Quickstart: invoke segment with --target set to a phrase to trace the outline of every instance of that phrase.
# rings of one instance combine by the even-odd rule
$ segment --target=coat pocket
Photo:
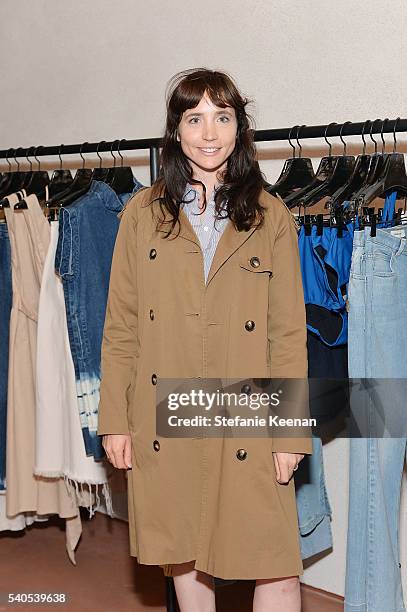
[[[249,272],[256,274],[260,274],[265,276],[272,277],[272,259],[270,253],[262,254],[256,254],[254,251],[253,254],[249,253],[240,257],[239,263],[240,267]]]
[[[129,427],[130,431],[134,430],[135,422],[135,412],[137,407],[135,405],[135,396],[138,374],[138,357],[134,361],[130,383],[126,393],[127,403],[127,415]]]

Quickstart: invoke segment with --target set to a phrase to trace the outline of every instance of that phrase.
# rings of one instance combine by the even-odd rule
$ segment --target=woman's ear
[[[175,132],[177,142],[180,142],[180,137],[177,129]]]

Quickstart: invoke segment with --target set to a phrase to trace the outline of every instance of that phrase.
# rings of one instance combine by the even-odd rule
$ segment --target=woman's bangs
[[[230,91],[222,79],[217,78],[211,79],[201,77],[194,79],[186,79],[182,84],[180,94],[179,107],[182,113],[197,106],[206,92],[212,103],[219,108],[234,107],[234,102]]]
[[[208,96],[212,103],[216,106],[222,108],[230,107],[234,107],[233,99],[229,92],[223,83],[216,83],[216,87],[212,86],[207,87]]]

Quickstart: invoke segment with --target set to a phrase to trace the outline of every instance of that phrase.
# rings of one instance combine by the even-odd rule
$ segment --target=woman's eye
[[[221,122],[225,123],[229,122],[230,119],[229,116],[225,115],[224,116],[220,116],[219,118],[221,121]]]
[[[198,122],[199,118],[197,117],[191,117],[189,121],[189,123],[193,123],[193,124]]]

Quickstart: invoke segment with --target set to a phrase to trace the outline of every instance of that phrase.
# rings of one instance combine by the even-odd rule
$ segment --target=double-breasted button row
[[[153,447],[156,452],[158,452],[160,449],[160,442],[158,440],[154,440],[153,443]]]
[[[151,381],[153,385],[156,385],[157,383],[157,376],[154,372],[151,377]]]
[[[241,448],[239,449],[238,449],[236,453],[236,457],[241,461],[246,459],[247,455],[247,451],[245,449]]]
[[[245,322],[245,329],[250,332],[254,330],[255,328],[255,322],[253,320],[249,320]]]
[[[156,258],[157,254],[157,253],[156,249],[152,248],[149,253],[149,258],[153,260],[154,259]]]

